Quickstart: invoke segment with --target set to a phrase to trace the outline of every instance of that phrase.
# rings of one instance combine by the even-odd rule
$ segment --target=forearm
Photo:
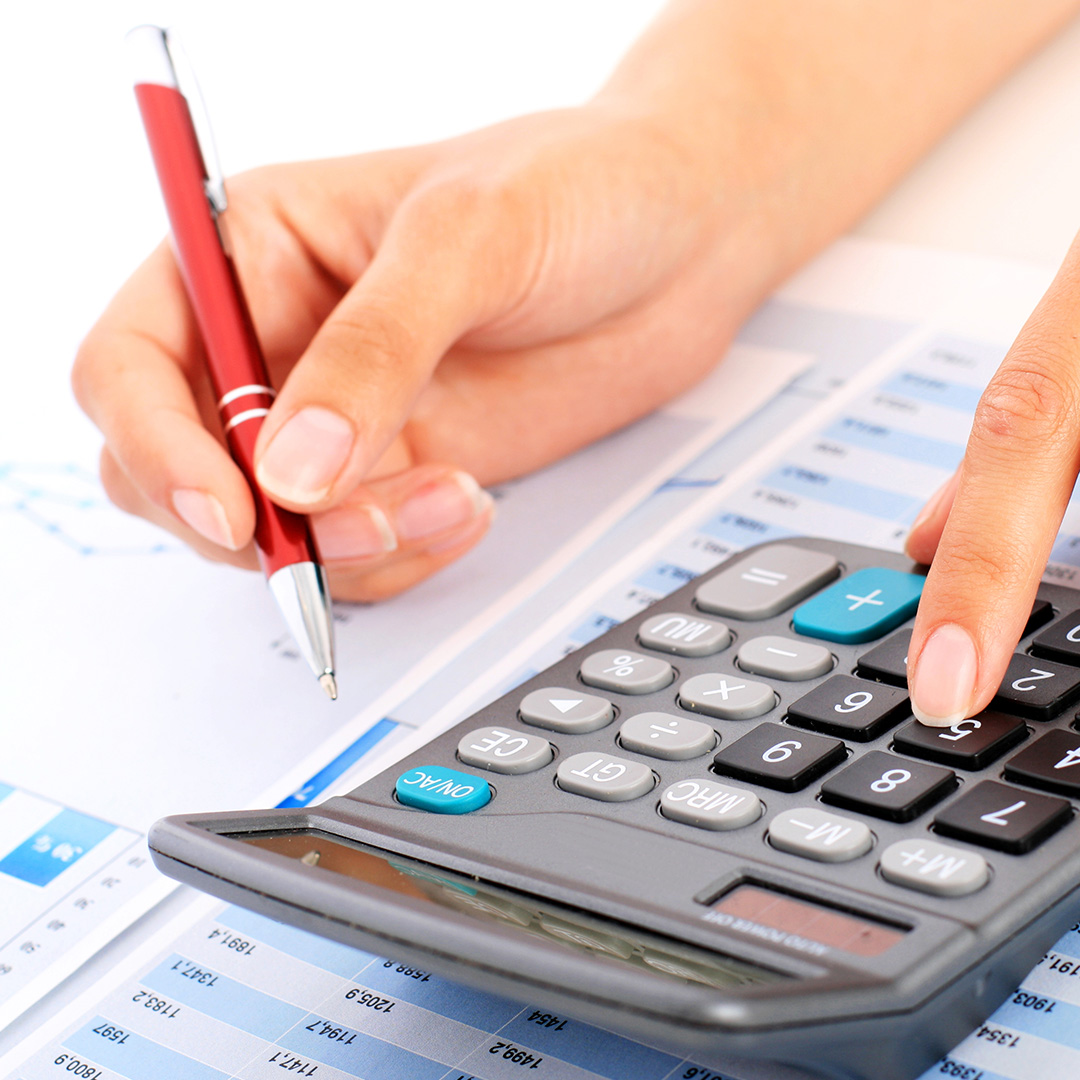
[[[852,224],[973,105],[1022,60],[1080,10],[1078,0],[673,0],[620,65],[597,100],[631,105],[652,112],[697,164],[717,178],[716,200],[743,197],[762,251],[763,288],[771,285]]]

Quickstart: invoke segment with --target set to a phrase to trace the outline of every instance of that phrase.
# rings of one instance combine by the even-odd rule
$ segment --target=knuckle
[[[1012,580],[1022,573],[1026,573],[1028,562],[1028,553],[1012,547],[1002,546],[987,547],[984,537],[972,536],[952,536],[948,553],[940,552],[934,563],[940,573],[950,579],[963,581],[968,591],[976,582],[991,582],[997,584]]]
[[[953,617],[964,616],[968,621],[991,624],[1011,618],[1011,606],[1007,599],[1032,580],[1032,568],[1039,562],[1033,544],[1016,542],[1016,538],[999,535],[992,523],[974,522],[959,526],[951,521],[930,569],[923,607],[947,610]]]
[[[341,357],[352,371],[363,371],[367,377],[377,376],[389,369],[399,369],[401,359],[413,356],[418,346],[416,333],[412,327],[387,310],[371,305],[336,313],[324,328],[325,342],[330,358]],[[362,357],[362,368],[354,362]]]
[[[486,260],[496,253],[520,244],[542,203],[535,186],[524,176],[468,173],[435,180],[425,185],[402,208],[402,222],[413,235],[427,243],[434,237],[459,250],[463,248]]]
[[[289,166],[282,164],[269,164],[255,167],[230,176],[227,180],[230,210],[234,201],[242,206],[266,201],[280,185],[282,177],[288,173]]]
[[[100,382],[101,364],[105,352],[95,331],[91,330],[78,347],[71,370],[70,379],[71,388],[77,402],[84,412],[89,414]]]
[[[992,445],[1004,442],[1022,444],[1041,443],[1054,438],[1071,419],[1077,394],[1071,380],[1062,373],[1062,367],[1048,362],[1045,356],[1036,357],[1020,355],[1011,357],[994,376],[983,393],[975,412],[972,429],[972,441]]]
[[[408,210],[414,215],[442,221],[482,219],[493,214],[498,205],[504,200],[507,189],[504,183],[496,177],[470,174],[441,178],[432,181],[423,186],[409,203]]]

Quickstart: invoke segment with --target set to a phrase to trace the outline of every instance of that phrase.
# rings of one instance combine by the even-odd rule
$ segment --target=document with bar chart
[[[0,888],[0,983],[6,996],[36,996],[39,986],[51,984],[60,970],[69,970],[89,955],[86,946],[95,934],[119,928],[165,893],[168,885],[159,879],[149,859],[141,833],[61,806],[57,801],[0,783]]]

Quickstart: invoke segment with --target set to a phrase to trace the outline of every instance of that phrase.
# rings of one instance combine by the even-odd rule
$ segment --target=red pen
[[[248,480],[256,507],[255,544],[271,591],[297,645],[330,698],[338,696],[334,668],[332,616],[328,586],[306,518],[275,505],[254,480],[254,450],[257,434],[274,398],[261,350],[222,229],[227,200],[196,88],[191,78],[177,79],[177,47],[166,29],[142,25],[127,35],[136,64],[135,92],[168,214],[174,251],[205,349],[209,372],[230,453]],[[203,128],[201,140],[190,108],[198,105]]]

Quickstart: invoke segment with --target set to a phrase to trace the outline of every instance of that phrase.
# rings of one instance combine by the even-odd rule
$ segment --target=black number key
[[[821,790],[822,798],[827,802],[893,821],[904,822],[912,820],[953,790],[958,782],[953,771],[931,765],[905,761],[883,751],[871,751],[825,782]]]
[[[1001,686],[991,705],[1006,711],[1035,720],[1048,720],[1080,698],[1080,670],[1047,660],[1038,659],[1019,653],[1013,656]]]
[[[754,782],[781,791],[792,792],[800,789],[845,759],[845,747],[841,741],[817,735],[793,731],[776,723],[762,723],[714,756],[713,768],[716,772]]]
[[[1047,733],[1014,757],[1006,764],[1005,773],[1007,779],[1067,795],[1080,796],[1080,734],[1073,731],[1055,730]]]
[[[791,705],[788,711],[788,722],[796,726],[861,741],[871,741],[910,715],[907,695],[903,690],[847,675],[835,675]]]
[[[1031,643],[1031,652],[1036,656],[1046,658],[1075,666],[1080,665],[1080,610],[1075,610],[1067,615],[1038,635]]]
[[[1039,629],[1053,618],[1054,610],[1050,601],[1044,599],[1036,598],[1024,630],[1021,636],[1023,638]],[[1080,663],[1080,657],[1078,657],[1075,663]],[[1080,617],[1080,612],[1076,613]]]
[[[1063,799],[1032,793],[994,781],[981,781],[935,817],[934,826],[939,833],[1013,854],[1020,854],[1030,851],[1067,822],[1071,815],[1071,804]]]
[[[958,768],[973,770],[983,768],[1026,737],[1027,729],[1023,719],[1001,713],[986,711],[974,717],[962,720],[947,728],[934,728],[915,722],[899,730],[894,737],[893,746],[897,751]]]
[[[907,687],[907,658],[912,631],[908,629],[899,631],[874,648],[858,658],[858,673],[867,677],[903,687]]]

